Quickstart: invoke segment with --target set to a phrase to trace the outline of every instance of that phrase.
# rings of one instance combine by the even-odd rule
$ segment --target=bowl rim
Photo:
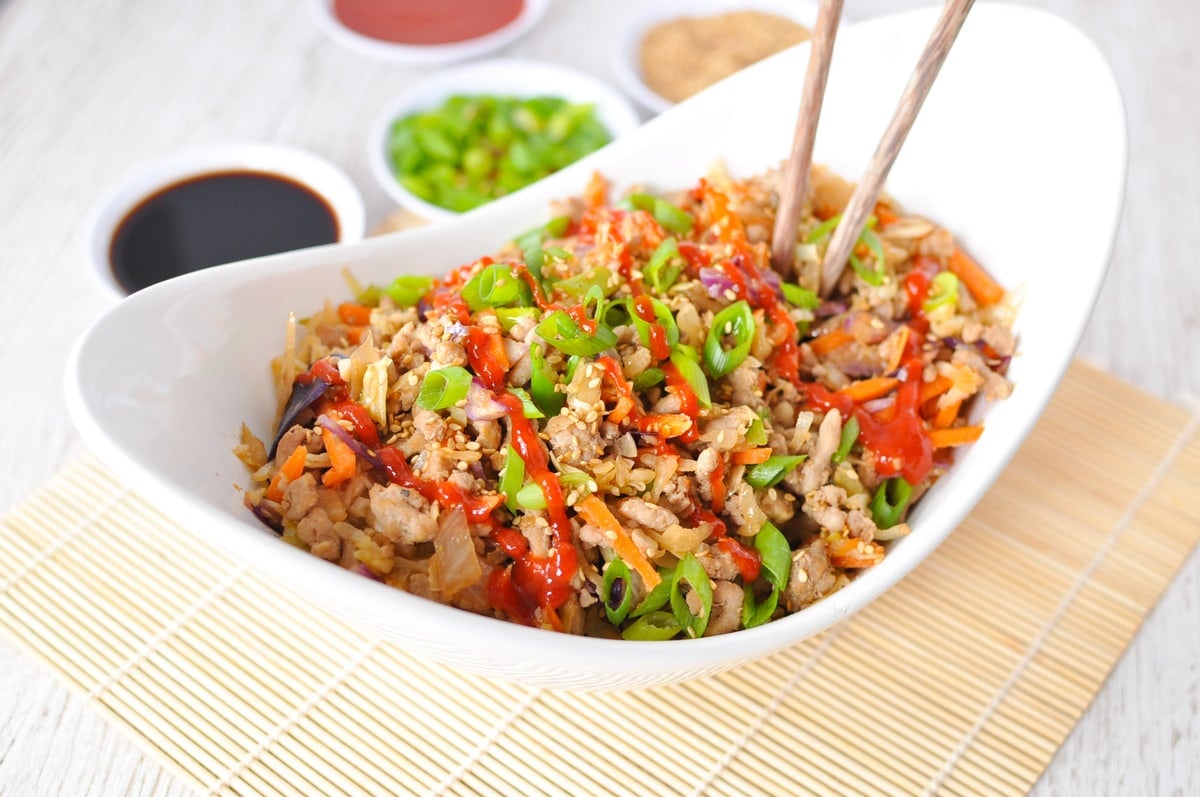
[[[236,142],[201,146],[175,151],[142,163],[129,171],[95,201],[86,218],[83,237],[84,255],[94,281],[111,296],[122,297],[130,295],[115,278],[110,264],[110,246],[119,225],[139,204],[160,191],[187,180],[228,171],[243,171],[278,176],[302,185],[327,203],[338,225],[338,244],[362,241],[366,227],[365,205],[357,187],[341,169],[321,156],[300,148],[265,142]]]
[[[659,0],[655,3],[641,5],[636,12],[627,16],[610,52],[610,66],[621,88],[642,107],[656,115],[677,104],[654,91],[643,79],[638,56],[638,48],[646,32],[654,25],[674,18],[710,16],[740,10],[761,11],[786,17],[802,24],[811,29],[819,5],[811,0]],[[847,22],[849,18],[843,13],[842,22]]]
[[[340,45],[363,56],[397,63],[435,65],[452,63],[478,57],[508,45],[526,33],[540,21],[549,7],[550,0],[523,0],[521,11],[512,21],[493,31],[470,39],[442,44],[428,45],[401,44],[375,38],[357,32],[345,26],[332,10],[333,0],[310,0],[310,9],[318,25],[326,35]]]
[[[434,108],[455,94],[478,93],[497,93],[489,88],[474,89],[472,85],[500,83],[504,77],[515,78],[522,75],[552,79],[557,82],[575,84],[580,88],[576,102],[585,100],[592,102],[614,141],[639,126],[642,122],[633,104],[615,88],[591,74],[573,68],[534,59],[516,58],[496,58],[475,61],[432,74],[412,84],[383,104],[367,134],[367,160],[373,177],[382,190],[397,204],[430,221],[441,221],[465,215],[428,202],[405,189],[396,178],[390,160],[387,143],[393,123],[406,114]],[[558,93],[553,88],[545,91],[523,89],[518,85],[508,92],[511,96],[526,97]]]

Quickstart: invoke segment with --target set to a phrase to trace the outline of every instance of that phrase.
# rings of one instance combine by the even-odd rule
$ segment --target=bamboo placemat
[[[1023,450],[973,514],[936,553],[902,583],[848,622],[793,648],[730,672],[680,685],[618,694],[554,693],[460,675],[342,625],[171,523],[90,457],[69,466],[0,522],[0,626],[192,785],[208,793],[608,794],[1022,793],[1037,779],[1200,534],[1198,419],[1085,366],[1076,365]]]

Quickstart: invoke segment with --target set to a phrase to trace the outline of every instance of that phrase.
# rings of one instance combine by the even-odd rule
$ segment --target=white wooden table
[[[71,343],[109,301],[86,276],[81,239],[84,214],[97,195],[142,161],[186,146],[245,139],[272,140],[310,149],[343,166],[362,189],[373,223],[391,208],[369,177],[365,156],[364,133],[379,106],[423,70],[371,62],[326,40],[297,0],[166,2],[143,0],[0,0],[0,318],[5,426],[0,447],[0,510],[6,509],[82,449],[62,400],[62,367]],[[1111,270],[1080,354],[1159,396],[1194,407],[1200,391],[1200,281],[1196,242],[1200,211],[1199,64],[1194,38],[1200,27],[1200,6],[1188,0],[1090,2],[1086,0],[1041,2],[1085,30],[1108,55],[1126,97],[1131,148],[1126,206]],[[1200,557],[1194,553],[1036,789],[1040,793],[1200,794]],[[0,638],[0,794],[183,794],[188,790],[33,661]],[[612,80],[608,54],[622,19],[637,10],[637,0],[558,0],[538,27],[506,53],[568,64]],[[859,19],[923,3],[850,0],[846,14]]]

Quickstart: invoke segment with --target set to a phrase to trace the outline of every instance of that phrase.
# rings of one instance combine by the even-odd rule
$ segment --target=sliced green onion
[[[382,290],[393,300],[397,307],[407,308],[417,305],[433,286],[434,279],[430,277],[414,276],[400,276]]]
[[[767,441],[768,437],[764,421],[760,414],[751,424],[746,433],[745,438],[746,442],[751,446],[758,447],[764,445]]]
[[[704,359],[709,373],[715,378],[721,378],[732,371],[743,362],[748,355],[752,345],[756,329],[753,313],[748,303],[742,300],[723,308],[714,318],[704,346]],[[726,336],[731,336],[734,341],[733,348],[725,349],[724,341]]]
[[[775,525],[768,521],[762,527],[754,539],[756,549],[761,556],[762,566],[767,581],[780,591],[786,588],[790,574],[792,561],[790,547],[785,537]]]
[[[694,223],[693,216],[662,198],[646,194],[632,194],[618,203],[618,207],[626,209],[640,209],[651,213],[657,222],[664,228],[678,234],[686,234],[692,230]]]
[[[642,372],[635,377],[631,384],[635,391],[641,392],[646,390],[662,381],[665,377],[664,372],[660,369],[655,367],[651,367]]]
[[[608,621],[615,625],[619,625],[627,618],[632,607],[633,593],[630,568],[617,556],[605,567],[603,579],[603,603]]]
[[[653,611],[637,619],[622,631],[622,637],[627,640],[652,641],[660,641],[672,639],[680,632],[681,628],[675,617],[670,612],[662,611]]]
[[[540,317],[540,311],[535,307],[502,307],[495,310],[498,319],[504,331],[508,332],[515,326],[518,321],[524,318],[535,318]]]
[[[519,236],[515,240],[516,245],[522,250],[524,262],[531,272],[539,282],[543,279],[543,269],[545,261],[545,253],[542,248],[542,244],[548,239],[561,237],[569,227],[570,219],[564,216],[553,219],[543,226],[528,231]]]
[[[713,599],[713,589],[709,577],[693,554],[689,553],[676,567],[670,590],[670,604],[676,620],[688,636],[694,638],[702,636],[707,627],[711,614]],[[682,589],[685,582],[700,600],[701,606],[699,614],[693,614],[687,602]]]
[[[682,345],[670,354],[670,361],[675,366],[696,395],[700,406],[704,408],[711,408],[711,400],[708,382],[703,370],[697,362],[689,357]]]
[[[604,267],[597,267],[584,274],[580,274],[554,283],[555,289],[575,298],[579,298],[589,294],[592,288],[598,288],[602,297],[606,297],[615,291],[618,286],[614,284],[612,272]]]
[[[922,309],[926,314],[944,305],[957,303],[959,280],[953,272],[943,271],[934,276],[930,284],[930,291],[927,299],[923,304]]]
[[[643,276],[646,283],[654,291],[664,295],[676,281],[683,270],[683,264],[676,240],[672,236],[663,240],[652,255],[647,264],[643,269]]]
[[[910,500],[913,488],[903,477],[895,477],[889,479],[879,486],[871,504],[872,516],[877,527],[881,529],[890,528],[898,524]]]
[[[840,222],[842,217],[840,213],[823,222],[813,229],[808,235],[805,240],[806,243],[818,243],[831,234]]]
[[[667,345],[672,348],[678,344],[680,335],[678,326],[672,313],[665,303],[657,299],[650,298],[656,323],[663,327]],[[627,311],[643,345],[650,346],[650,323],[639,316],[635,310],[633,298],[629,297]]]
[[[856,417],[852,416],[842,427],[839,447],[832,456],[832,463],[841,463],[849,454],[853,445],[857,440],[860,430],[859,423]]]
[[[680,343],[675,347],[675,351],[685,356],[693,362],[699,365],[700,361],[700,356],[696,349],[688,344]]]
[[[505,496],[507,508],[514,513],[518,510],[517,496],[524,481],[525,467],[524,462],[511,444],[507,447],[505,464],[498,485],[498,491]]]
[[[748,470],[745,475],[745,481],[755,488],[769,488],[778,484],[805,459],[806,455],[777,455],[770,457],[763,462],[755,465]]]
[[[418,407],[428,410],[441,410],[454,406],[460,401],[465,400],[473,377],[467,370],[459,366],[449,366],[427,372],[416,402]]]
[[[869,270],[854,253],[850,253],[849,260],[851,265],[859,276],[870,285],[877,286],[882,284],[885,272],[886,261],[881,241],[875,233],[869,227],[864,229],[858,241],[866,244],[875,257],[875,270]],[[874,217],[870,218],[868,224],[873,222]]]
[[[530,287],[509,265],[497,263],[484,267],[463,287],[462,294],[472,311],[477,311],[485,307],[504,307],[516,304],[526,307],[533,304]]]
[[[519,508],[526,510],[542,510],[547,508],[547,501],[540,485],[535,482],[530,482],[522,487],[517,493],[515,500]]]
[[[508,392],[518,397],[522,403],[524,417],[528,419],[540,419],[546,417],[533,400],[529,392],[522,388],[518,387],[509,387]]]
[[[557,310],[550,313],[536,328],[537,333],[549,344],[568,354],[583,356],[589,356],[597,354],[616,345],[617,337],[613,331],[605,326],[599,324],[593,334],[585,334],[571,317],[561,310]]]
[[[545,360],[543,354],[543,346],[539,343],[533,343],[530,348],[531,362],[532,366],[530,384],[530,393],[536,405],[547,417],[555,416],[561,411],[566,399],[566,395],[556,389],[558,382],[555,372]]]
[[[755,605],[754,590],[751,585],[744,585],[744,598],[741,618],[743,627],[749,629],[763,624],[769,620],[777,607],[780,593],[779,588],[773,588],[770,594],[759,604]]]
[[[820,296],[815,292],[798,285],[789,283],[782,283],[781,287],[785,300],[797,307],[805,309],[815,309],[820,305],[821,301]]]
[[[568,359],[565,371],[564,378],[565,383],[569,384],[573,379],[577,368],[582,359],[581,355],[571,355]]]
[[[636,618],[655,612],[663,608],[669,600],[671,587],[674,577],[674,569],[668,568],[660,568],[658,572],[660,576],[660,583],[650,591],[630,616]]]
[[[574,259],[574,254],[560,247],[544,247],[544,252],[557,260],[564,262]]]

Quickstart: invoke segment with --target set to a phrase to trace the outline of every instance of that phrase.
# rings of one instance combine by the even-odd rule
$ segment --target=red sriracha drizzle
[[[665,330],[657,321],[652,300],[647,296],[642,294],[635,297],[633,305],[638,317],[643,321],[647,322],[649,331],[649,343],[648,347],[653,357],[660,361],[666,359],[670,356],[670,351]]]
[[[504,501],[500,495],[478,496],[449,481],[442,482],[418,477],[411,469],[402,452],[389,445],[378,450],[377,455],[382,462],[388,478],[391,482],[416,491],[431,502],[435,502],[446,508],[461,506],[470,522],[480,524],[495,523],[490,514]]]
[[[472,326],[468,329],[464,347],[473,372],[485,386],[494,392],[503,392],[505,388],[505,380],[510,364],[501,336],[490,333],[479,327]]]

